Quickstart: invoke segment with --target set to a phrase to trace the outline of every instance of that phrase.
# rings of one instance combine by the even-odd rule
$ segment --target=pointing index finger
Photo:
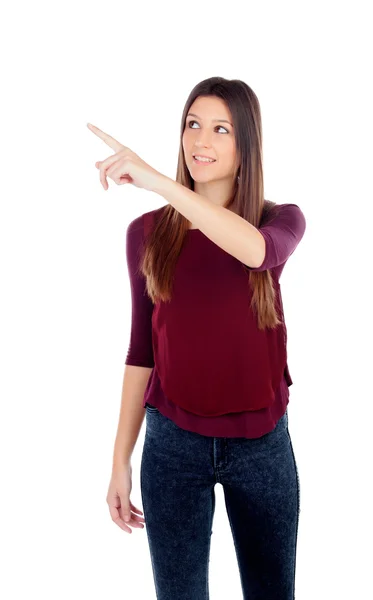
[[[88,123],[87,126],[90,130],[103,140],[107,145],[115,151],[117,152],[124,148],[125,148],[125,146],[111,136],[90,123]]]

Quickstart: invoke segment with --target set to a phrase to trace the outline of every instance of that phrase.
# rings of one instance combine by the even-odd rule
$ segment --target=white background
[[[282,274],[281,283],[288,334],[288,363],[294,383],[290,389],[289,424],[301,482],[301,509],[298,538],[296,593],[297,600],[372,599],[371,559],[372,521],[371,469],[372,409],[371,241],[372,167],[371,21],[368,17],[369,2],[269,2],[189,3],[65,2],[8,3],[1,19],[1,283],[1,575],[0,592],[4,600],[31,598],[61,600],[124,598],[133,600],[156,598],[145,529],[135,529],[128,535],[111,521],[106,501],[131,319],[130,293],[125,254],[125,229],[131,220],[166,203],[160,195],[109,180],[109,191],[104,191],[94,164],[113,152],[85,126],[88,121],[114,136],[163,174],[175,179],[181,114],[189,92],[200,80],[217,75],[245,80],[260,98],[263,124],[265,197],[279,203],[298,203],[307,218],[307,232]],[[210,564],[210,599],[242,598],[239,574],[221,486],[217,484]],[[132,458],[133,476],[132,502],[142,509],[139,477],[145,420]]]

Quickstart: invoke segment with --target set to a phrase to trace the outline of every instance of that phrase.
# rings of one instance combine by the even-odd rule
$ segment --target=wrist
[[[176,182],[172,179],[160,173],[156,178],[154,183],[152,187],[152,191],[162,196],[166,193],[169,186],[175,183]]]
[[[129,466],[131,466],[131,456],[124,456],[122,457],[116,457],[113,459],[112,466],[112,470],[114,471],[116,470],[120,470]]]

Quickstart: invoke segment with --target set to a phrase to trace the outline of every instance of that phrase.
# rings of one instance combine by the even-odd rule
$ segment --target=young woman
[[[215,483],[221,483],[238,562],[244,599],[291,600],[295,595],[296,546],[300,508],[299,478],[288,426],[287,408],[292,381],[287,362],[287,335],[279,280],[285,264],[303,237],[307,222],[298,204],[276,204],[264,199],[262,159],[262,129],[259,102],[251,88],[242,81],[213,77],[196,85],[184,106],[176,182],[160,176],[135,154],[132,165],[116,169],[117,183],[141,181],[139,185],[157,192],[169,202],[163,207],[143,214],[130,223],[127,230],[127,260],[132,296],[132,325],[123,386],[121,413],[114,453],[113,473],[107,498],[113,519],[125,530],[146,525],[157,598],[161,600],[207,600],[210,544],[215,505]],[[129,499],[132,473],[130,459],[145,412],[146,430],[141,465],[141,489],[145,520]]]

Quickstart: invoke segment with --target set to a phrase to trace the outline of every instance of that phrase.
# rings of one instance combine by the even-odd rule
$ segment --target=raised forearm
[[[152,190],[164,198],[179,212],[191,222],[196,224],[199,229],[210,239],[221,248],[244,264],[254,268],[258,267],[262,264],[265,254],[265,240],[257,228],[247,221],[227,208],[214,204],[208,199],[166,176],[158,178],[157,186]]]

